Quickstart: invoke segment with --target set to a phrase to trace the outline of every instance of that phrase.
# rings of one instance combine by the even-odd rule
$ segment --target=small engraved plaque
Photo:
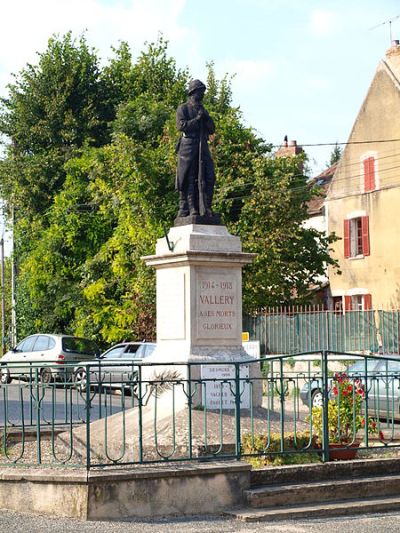
[[[235,365],[220,365],[201,365],[202,395],[202,405],[208,409],[235,409],[236,386],[235,377]],[[247,409],[250,405],[250,384],[246,381],[249,377],[249,365],[240,365],[239,391],[240,403],[241,408]]]

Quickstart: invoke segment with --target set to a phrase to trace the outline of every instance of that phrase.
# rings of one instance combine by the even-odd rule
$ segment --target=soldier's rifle
[[[201,216],[204,216],[206,212],[205,197],[204,199],[205,194],[205,190],[203,162],[203,116],[200,121],[200,131],[199,146],[198,179],[199,206],[199,212]]]

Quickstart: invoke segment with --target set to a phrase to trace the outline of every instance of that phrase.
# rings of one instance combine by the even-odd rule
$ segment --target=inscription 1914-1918
[[[222,276],[214,275],[212,278],[200,279],[198,283],[197,317],[198,331],[198,336],[202,338],[235,338],[237,333],[236,286],[236,281],[233,276]]]

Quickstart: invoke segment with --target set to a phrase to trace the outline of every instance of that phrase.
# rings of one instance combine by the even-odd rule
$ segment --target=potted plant
[[[328,429],[330,456],[333,459],[337,458],[344,459],[354,458],[356,454],[360,441],[357,437],[357,432],[362,429],[365,429],[366,423],[368,433],[372,434],[377,432],[376,423],[372,418],[362,414],[362,405],[365,398],[365,388],[360,379],[356,378],[351,378],[345,373],[336,373],[333,378],[328,405]],[[323,407],[313,407],[310,419],[312,427],[317,436],[317,442],[322,445],[323,419]]]

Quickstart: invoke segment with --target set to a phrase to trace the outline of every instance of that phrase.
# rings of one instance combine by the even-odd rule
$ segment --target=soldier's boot
[[[189,215],[189,209],[187,200],[186,196],[183,192],[179,192],[179,206],[178,217],[185,217]]]
[[[199,212],[195,204],[195,198],[193,194],[188,194],[188,198],[187,196],[188,201],[189,211],[191,216],[199,215]]]

